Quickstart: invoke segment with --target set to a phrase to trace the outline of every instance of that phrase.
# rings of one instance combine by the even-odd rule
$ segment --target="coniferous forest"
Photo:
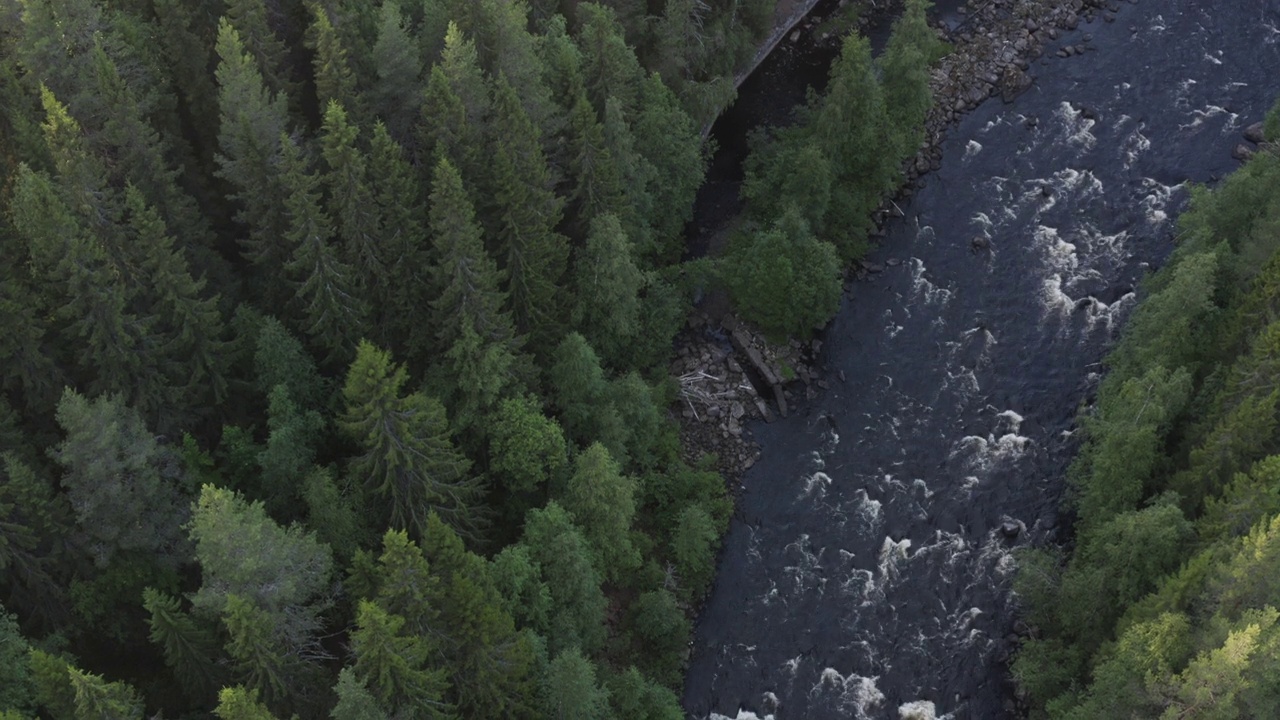
[[[686,457],[668,409],[676,393],[665,367],[694,295],[723,287],[745,316],[770,332],[806,334],[836,311],[842,266],[864,251],[870,212],[898,181],[901,160],[916,153],[929,100],[927,64],[942,51],[913,0],[881,61],[858,36],[846,40],[826,96],[813,96],[794,127],[758,139],[745,188],[750,215],[723,258],[683,261],[683,233],[706,162],[701,130],[733,97],[733,78],[773,23],[773,0],[382,0],[0,0],[0,537],[0,718],[217,718],[675,718],[692,615],[713,577],[716,549],[733,507],[712,459]]]
[[[1070,505],[1077,519],[1073,548],[1030,550],[1021,556],[1017,583],[1032,632],[1013,663],[1013,675],[1033,707],[1032,718],[1267,718],[1280,716],[1280,477],[1280,436],[1277,432],[1280,366],[1280,254],[1277,243],[1280,218],[1280,157],[1271,144],[1214,190],[1195,188],[1189,210],[1180,218],[1178,245],[1170,262],[1147,281],[1144,298],[1106,362],[1107,372],[1092,406],[1082,413],[1083,450],[1070,469]],[[1264,129],[1269,142],[1280,138],[1279,105],[1268,116]]]

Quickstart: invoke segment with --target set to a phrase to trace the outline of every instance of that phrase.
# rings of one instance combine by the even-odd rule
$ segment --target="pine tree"
[[[404,368],[393,364],[389,353],[361,341],[343,389],[346,408],[338,424],[364,451],[351,461],[351,473],[386,502],[391,527],[409,529],[418,537],[425,531],[428,514],[435,510],[452,526],[471,537],[476,534],[478,518],[475,505],[481,487],[469,474],[469,461],[454,448],[444,410],[438,401],[421,393],[401,394],[408,377]]]
[[[541,150],[537,130],[520,104],[514,88],[500,75],[494,85],[493,217],[495,221],[494,243],[496,256],[503,262],[508,279],[507,286],[513,318],[520,333],[531,334],[535,347],[546,347],[558,334],[558,309],[563,301],[560,281],[565,271],[569,252],[567,239],[555,231],[562,217],[563,201],[554,194],[549,167]]]
[[[42,304],[28,277],[22,277],[17,262],[0,268],[0,324],[7,331],[0,335],[0,385],[14,392],[20,390],[27,407],[40,410],[50,409],[56,402],[58,390],[66,383],[63,371],[54,362],[51,333],[47,321],[42,320]],[[0,251],[19,257],[24,252],[15,231],[13,239],[0,238]],[[0,224],[0,233],[8,229]]]
[[[285,208],[288,224],[284,237],[293,254],[284,268],[297,285],[297,301],[302,329],[327,355],[327,359],[334,362],[348,358],[356,342],[367,330],[367,306],[359,293],[355,270],[343,262],[330,242],[333,232],[330,219],[322,209],[318,189],[319,179],[309,171],[301,150],[291,139],[284,137],[282,143],[282,185],[287,194]]]
[[[276,385],[268,397],[268,434],[266,446],[258,455],[257,459],[262,471],[263,496],[269,506],[277,509],[277,515],[287,516],[290,510],[295,506],[305,479],[311,469],[315,454],[315,446],[324,427],[324,420],[317,411],[301,409],[293,400],[286,385]]]
[[[11,609],[21,610],[28,621],[54,625],[68,614],[67,583],[60,579],[61,556],[66,538],[72,536],[72,512],[64,494],[57,492],[48,480],[40,476],[13,451],[0,452],[0,579],[6,592],[5,604]]]
[[[15,718],[27,717],[18,713],[31,713],[34,705],[34,692],[29,659],[31,648],[19,629],[16,616],[8,613],[4,606],[0,604],[0,707],[14,713]]]
[[[356,617],[357,629],[352,633],[351,644],[356,660],[352,673],[393,717],[453,718],[452,708],[443,699],[448,686],[444,671],[428,668],[428,661],[433,649],[424,637],[402,633],[406,619],[387,612],[371,601],[360,601]]]
[[[245,227],[248,235],[241,240],[243,253],[270,273],[279,272],[288,256],[288,248],[279,242],[288,226],[284,205],[288,195],[281,181],[281,138],[288,129],[287,98],[277,89],[268,89],[257,59],[246,50],[240,35],[230,22],[223,18],[219,25],[216,49],[220,60],[215,74],[219,87],[219,131],[218,176],[232,185],[235,191],[231,196],[240,205],[234,218]],[[244,0],[247,7],[261,6],[260,1]]]
[[[378,79],[369,91],[371,104],[377,116],[381,118],[392,138],[403,144],[413,139],[413,130],[419,120],[425,85],[423,81],[424,66],[417,46],[406,25],[399,2],[389,1],[381,5],[377,39],[373,49],[373,58]]]
[[[166,665],[170,668],[189,697],[193,699],[202,699],[207,697],[217,688],[221,674],[217,664],[216,642],[210,633],[180,608],[178,600],[152,588],[147,588],[143,595],[143,606],[149,614],[150,640],[162,649]]]

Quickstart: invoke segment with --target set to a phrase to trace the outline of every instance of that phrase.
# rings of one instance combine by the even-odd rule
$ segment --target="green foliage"
[[[594,666],[575,648],[571,648],[560,653],[551,663],[544,678],[545,694],[548,699],[547,717],[556,720],[604,720],[609,717],[608,691],[597,683]]]
[[[68,667],[68,675],[75,699],[75,720],[142,720],[143,716],[142,702],[136,691],[123,683],[106,681],[100,676],[84,672],[74,667]]]
[[[186,547],[180,531],[187,515],[182,488],[182,469],[178,457],[168,447],[160,446],[136,412],[127,407],[119,397],[101,397],[93,401],[68,389],[58,407],[57,418],[67,437],[52,454],[64,470],[61,482],[68,494],[77,522],[81,543],[99,568],[106,568],[119,552],[141,552],[159,563],[174,566],[185,559]]]
[[[166,665],[171,669],[186,693],[193,698],[205,698],[217,688],[221,673],[217,665],[216,643],[213,635],[182,610],[178,600],[154,589],[148,587],[143,593],[143,606],[149,614],[150,640],[162,648]]]
[[[334,720],[387,720],[387,715],[380,707],[377,700],[364,684],[357,677],[351,668],[344,668],[340,673],[335,689],[338,701],[328,716]]]
[[[290,653],[308,654],[318,651],[321,612],[327,607],[332,565],[330,550],[312,535],[296,527],[282,528],[269,518],[261,502],[250,503],[231,491],[205,484],[195,505],[189,530],[202,571],[202,584],[191,600],[198,612],[230,618],[234,604],[245,642],[260,643],[274,637]],[[266,631],[266,637],[259,635],[258,626]]]
[[[567,464],[567,449],[565,437],[558,423],[542,414],[540,407],[532,397],[525,396],[503,400],[492,420],[490,432],[490,470],[513,492],[532,492],[545,485],[551,479],[557,477]]]
[[[653,683],[633,666],[625,671],[608,679],[606,683],[614,716],[638,720],[680,720],[685,717],[677,696],[669,689]]]
[[[4,607],[0,605],[0,709],[22,712],[30,712],[35,701],[32,673],[28,659],[30,647],[18,628],[15,616],[5,612]]]
[[[400,633],[406,621],[398,616],[389,614],[370,601],[362,601],[357,612],[357,629],[352,633],[351,642],[356,661],[352,671],[353,677],[366,686],[383,708],[387,708],[391,715],[399,717],[449,718],[452,710],[442,699],[447,682],[442,671],[425,668],[432,648],[424,638]]]
[[[755,323],[774,337],[796,336],[805,337],[832,317],[838,308],[842,289],[839,257],[831,245],[816,238],[799,218],[792,215],[788,221],[767,230],[753,232],[735,239],[720,266],[721,277],[742,316]]]
[[[275,720],[275,716],[257,699],[258,692],[239,687],[225,688],[218,693],[219,702],[213,713],[221,720]]]
[[[691,629],[689,621],[673,595],[664,588],[642,594],[633,604],[630,611],[629,623],[632,634],[643,641],[647,651],[640,654],[638,658],[644,671],[658,682],[670,688],[680,687],[684,662],[683,650],[687,645]]]
[[[575,458],[573,471],[567,479],[562,490],[555,493],[558,500],[573,517],[598,559],[596,565],[603,576],[615,583],[640,564],[641,560],[630,540],[631,526],[635,512],[635,481],[622,473],[620,467],[603,445],[594,443]]]
[[[361,446],[363,453],[352,460],[352,474],[381,497],[385,503],[392,527],[410,529],[419,536],[424,532],[429,512],[437,512],[455,527],[465,532],[475,533],[477,519],[472,508],[480,486],[468,474],[470,462],[454,448],[444,410],[438,401],[419,392],[403,396],[402,392],[408,376],[404,367],[392,364],[390,354],[362,341],[358,348],[343,390],[347,409],[338,422],[343,430]]]
[[[693,505],[681,510],[670,541],[671,553],[684,595],[688,599],[697,599],[707,590],[714,575],[716,554],[719,541],[719,533],[713,519],[701,505]]]
[[[529,550],[530,559],[542,569],[543,579],[550,592],[551,603],[547,636],[549,648],[554,652],[567,648],[578,647],[589,652],[599,648],[604,639],[604,619],[606,600],[601,590],[601,576],[592,561],[594,554],[589,544],[568,513],[553,500],[544,509],[530,511],[526,520],[523,543]]]

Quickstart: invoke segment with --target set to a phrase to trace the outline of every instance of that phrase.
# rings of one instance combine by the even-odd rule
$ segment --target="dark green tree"
[[[357,86],[358,82],[349,60],[347,50],[327,11],[322,5],[311,5],[313,20],[309,30],[309,47],[314,50],[313,68],[317,98],[321,108],[328,108],[335,104],[350,112],[357,122],[361,122],[366,112],[364,100]]]
[[[548,668],[544,681],[547,704],[547,717],[556,720],[604,720],[609,717],[608,691],[597,683],[594,666],[577,648],[569,648],[558,655]]]
[[[205,699],[217,689],[222,674],[218,664],[217,644],[212,634],[181,608],[178,599],[148,587],[143,593],[143,607],[149,614],[150,640],[161,648],[166,663],[191,699]]]
[[[573,316],[576,327],[599,352],[613,365],[625,365],[629,346],[639,330],[640,294],[646,279],[632,259],[632,245],[616,215],[606,214],[593,218],[586,242],[576,253],[574,271],[575,287],[578,303]]]
[[[424,637],[404,633],[405,618],[388,613],[373,602],[360,601],[356,618],[357,627],[351,637],[351,647],[356,660],[351,672],[393,717],[440,718],[453,718],[452,709],[443,697],[449,684],[444,670],[428,668],[428,660],[434,650]]]
[[[269,89],[263,78],[259,62],[246,48],[233,24],[225,19],[220,22],[216,49],[220,60],[215,74],[219,87],[218,176],[235,188],[231,196],[239,205],[234,218],[244,227],[244,234],[239,238],[244,254],[270,273],[279,272],[289,255],[288,248],[279,242],[289,225],[284,205],[288,194],[281,180],[281,138],[289,128],[287,100],[277,88]],[[260,2],[245,0],[246,6],[261,6]]]
[[[520,103],[515,90],[503,74],[494,83],[494,107],[493,198],[495,225],[493,238],[496,257],[501,261],[507,274],[507,287],[513,318],[519,331],[533,336],[536,347],[543,347],[555,337],[563,304],[561,280],[566,269],[569,251],[567,240],[555,230],[561,220],[563,203],[554,193],[550,169],[542,152],[537,129]]]
[[[635,513],[635,480],[622,473],[618,464],[603,445],[595,443],[580,453],[574,460],[574,469],[556,496],[563,507],[571,513],[597,557],[596,563],[603,576],[615,583],[641,564],[641,560],[631,541],[631,527]]]
[[[552,501],[543,509],[530,511],[526,519],[523,543],[529,550],[532,561],[542,568],[544,580],[551,594],[550,623],[547,635],[548,647],[553,652],[576,647],[588,652],[598,649],[605,639],[604,616],[607,602],[600,587],[601,575],[594,565],[592,549],[580,530],[575,526],[571,517],[560,505]]]
[[[288,226],[283,236],[291,250],[291,257],[284,268],[297,287],[295,303],[302,330],[326,353],[329,360],[336,362],[349,358],[356,343],[366,332],[368,308],[359,290],[356,270],[345,263],[331,242],[333,234],[332,222],[321,206],[318,177],[309,170],[301,149],[288,137],[281,139],[282,184],[287,194],[285,205]]]
[[[352,474],[384,501],[392,527],[409,529],[419,537],[425,532],[428,515],[433,511],[462,533],[474,537],[478,519],[475,506],[481,485],[468,474],[470,463],[453,445],[443,407],[434,399],[422,393],[402,394],[408,376],[404,368],[393,364],[390,355],[367,342],[360,343],[343,391],[347,408],[339,420],[339,425],[364,451],[351,462]]]
[[[567,446],[563,432],[556,422],[542,414],[539,403],[531,396],[507,398],[500,404],[493,419],[490,431],[490,469],[511,492],[533,492],[558,475],[567,464]]]
[[[373,59],[378,79],[367,92],[373,111],[382,120],[391,136],[402,144],[412,139],[414,129],[419,119],[425,86],[423,79],[424,66],[418,46],[406,25],[400,4],[396,2],[384,2],[381,7],[376,41],[373,47]]]

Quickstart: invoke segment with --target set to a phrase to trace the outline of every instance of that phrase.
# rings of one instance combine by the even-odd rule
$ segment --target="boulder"
[[[1232,152],[1232,157],[1242,162],[1248,161],[1254,154],[1254,149],[1245,144],[1241,143],[1234,148]]]
[[[1243,132],[1243,137],[1248,141],[1255,144],[1262,144],[1265,140],[1264,125],[1261,121],[1250,125]]]

